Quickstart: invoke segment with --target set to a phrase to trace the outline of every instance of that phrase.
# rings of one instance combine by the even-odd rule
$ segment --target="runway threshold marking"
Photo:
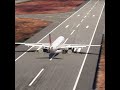
[[[75,31],[76,30],[73,30],[70,35],[72,35]]]
[[[70,26],[68,25],[64,28],[68,28]]]
[[[83,69],[83,67],[84,65],[88,54],[86,54],[82,64],[79,71],[77,78],[74,85],[73,90],[75,90],[78,82],[81,75],[81,73]],[[105,2],[103,6],[99,17],[94,31],[92,37],[88,48],[86,53],[88,53],[90,48],[90,46],[92,43],[95,33],[97,29],[98,24],[102,14],[105,4]]]
[[[40,40],[36,43],[39,43],[40,42],[45,38],[51,33],[55,30],[56,30],[56,28],[57,28],[70,18],[78,12],[84,7],[92,1],[93,0],[91,0],[88,2],[82,7],[74,13],[64,21],[60,24],[50,32]],[[27,51],[22,54],[17,58],[14,60],[17,61],[18,60],[30,50],[35,46],[32,46],[32,47],[27,50]]]
[[[40,71],[32,81],[28,86],[31,86],[37,78],[44,70],[44,69],[43,67]]]

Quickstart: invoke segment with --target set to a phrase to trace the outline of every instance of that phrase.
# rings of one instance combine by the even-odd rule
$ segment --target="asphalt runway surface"
[[[60,54],[51,60],[48,59],[48,54],[44,53],[39,54],[38,52],[25,52],[18,56],[16,55],[15,60],[15,90],[93,90],[93,86],[95,75],[97,64],[97,62],[99,58],[100,50],[100,46],[95,47],[93,46],[90,46],[86,47],[81,50],[82,54]],[[90,0],[82,7],[68,18],[52,30],[46,35],[44,36],[39,36],[42,34],[38,33],[36,35],[26,42],[30,42],[31,40],[31,43],[35,42],[39,43],[44,43],[48,42],[48,34],[51,33],[52,39],[53,42],[57,37],[61,36],[61,35],[65,37],[67,45],[68,44],[78,44],[97,45],[101,45],[102,37],[103,33],[105,29],[105,25],[104,21],[105,17],[104,11],[105,1],[103,0]],[[17,54],[20,53],[21,48],[23,49],[27,46],[20,45],[15,49]],[[31,48],[27,50],[29,51],[34,50],[37,50],[33,48]],[[51,28],[47,28],[48,30],[52,28],[51,26]],[[38,39],[41,38],[43,39]]]

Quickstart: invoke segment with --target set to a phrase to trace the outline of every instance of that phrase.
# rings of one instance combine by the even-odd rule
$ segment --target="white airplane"
[[[52,53],[56,54],[63,53],[61,54],[72,53],[80,53],[81,49],[84,47],[90,46],[88,45],[74,44],[65,44],[65,38],[63,36],[59,36],[52,44],[51,40],[51,36],[49,33],[49,43],[21,43],[17,42],[14,44],[21,44],[25,45],[29,47],[30,46],[37,48],[36,52],[37,51],[40,52],[38,51],[43,50],[43,52],[50,53],[51,54]],[[99,45],[90,45],[93,46],[101,46]]]

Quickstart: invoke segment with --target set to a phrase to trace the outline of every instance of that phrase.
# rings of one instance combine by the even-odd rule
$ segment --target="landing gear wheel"
[[[72,50],[68,50],[67,53],[70,54],[72,53]]]
[[[63,52],[61,53],[66,54],[67,52],[67,50],[63,50]]]

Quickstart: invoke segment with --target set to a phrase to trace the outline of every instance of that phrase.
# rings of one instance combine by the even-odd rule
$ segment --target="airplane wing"
[[[40,47],[49,48],[50,46],[50,44],[48,43],[18,43],[20,42],[16,43],[18,42],[14,43],[17,44],[28,46],[39,48]]]
[[[89,46],[102,46],[100,45],[91,45],[79,44],[62,44],[59,48],[59,49],[72,48],[81,48]]]

